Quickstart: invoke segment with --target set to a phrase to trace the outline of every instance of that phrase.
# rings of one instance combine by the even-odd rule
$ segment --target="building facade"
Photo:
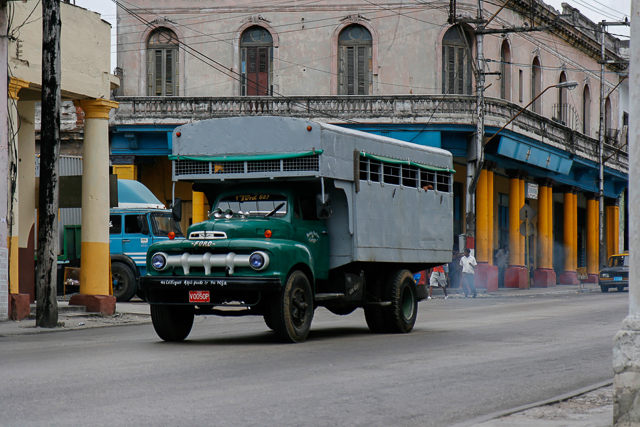
[[[604,233],[608,255],[625,249],[626,199],[628,161],[624,129],[628,105],[624,43],[605,33],[606,70],[600,78],[601,28],[567,5],[562,13],[539,1],[513,0],[507,3],[484,3],[480,22],[477,2],[411,3],[324,0],[307,6],[290,3],[262,5],[247,1],[221,1],[205,9],[197,0],[177,2],[137,0],[135,10],[118,10],[118,68],[123,81],[114,98],[121,104],[111,121],[111,158],[116,172],[144,182],[163,201],[169,201],[173,192],[185,201],[185,225],[205,219],[206,200],[184,183],[171,186],[170,133],[174,126],[206,118],[242,115],[284,115],[309,118],[449,150],[455,156],[454,240],[474,249],[479,263],[478,284],[493,290],[499,285],[494,256],[498,248],[509,248],[509,263],[503,285],[511,287],[554,286],[558,283],[577,283],[577,268],[586,266],[590,280],[597,280],[600,228]],[[599,166],[603,161],[604,224],[599,228]],[[477,149],[477,129],[484,129],[482,150]],[[479,73],[484,76],[483,97],[478,96]],[[603,112],[600,108],[600,83],[604,85]],[[603,150],[598,146],[602,126]],[[533,218],[521,217],[525,211]]]

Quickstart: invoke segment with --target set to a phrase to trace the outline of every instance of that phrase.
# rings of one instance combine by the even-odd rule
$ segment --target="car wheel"
[[[600,285],[601,289],[601,290],[603,293],[607,293],[609,290],[609,286],[605,285]]]
[[[173,342],[182,341],[188,336],[192,328],[194,317],[193,309],[191,306],[171,305],[154,305],[150,307],[152,322],[155,330],[158,336],[165,341]]]
[[[413,274],[407,270],[400,270],[393,273],[387,280],[384,291],[385,300],[391,302],[391,306],[384,312],[387,318],[386,322],[389,332],[398,333],[409,333],[413,328],[417,318],[418,302]]]
[[[113,294],[118,302],[126,302],[130,300],[137,291],[137,281],[133,272],[127,265],[119,262],[114,262],[111,266],[112,283],[113,289]]]
[[[275,298],[271,307],[271,314],[268,322],[266,317],[267,326],[272,322],[273,330],[281,341],[291,343],[295,343],[304,341],[308,335],[313,317],[314,311],[312,290],[307,277],[302,271],[295,270],[290,274],[278,298]]]

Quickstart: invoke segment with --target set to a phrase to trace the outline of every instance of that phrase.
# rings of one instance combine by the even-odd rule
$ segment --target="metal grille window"
[[[469,37],[460,26],[454,26],[447,31],[444,36],[442,42],[442,92],[446,94],[471,94],[471,68],[470,47],[471,45]]]
[[[388,164],[372,159],[361,157],[359,164],[359,174],[360,180],[372,182],[381,182],[392,185],[400,185],[411,188],[423,188],[428,186],[441,192],[452,192],[452,174],[448,172],[426,170],[413,165],[397,164]]]
[[[287,159],[275,160],[233,161],[226,162],[212,161],[186,160],[174,160],[174,170],[176,176],[207,175],[223,174],[226,175],[255,174],[264,173],[319,171],[319,155],[307,156]]]
[[[371,94],[372,76],[372,37],[370,32],[364,27],[360,25],[351,25],[342,30],[338,39],[338,95],[366,95]]]
[[[147,96],[173,96],[178,95],[179,84],[178,83],[178,48],[179,42],[175,33],[167,28],[159,28],[151,33],[147,43]]]
[[[258,26],[252,26],[245,31],[242,35],[240,43],[240,54],[241,62],[240,66],[241,74],[241,96],[260,96],[273,95],[273,39],[271,34],[265,28]]]

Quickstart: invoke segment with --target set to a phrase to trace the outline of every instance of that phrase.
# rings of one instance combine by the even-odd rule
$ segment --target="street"
[[[378,335],[368,332],[361,309],[343,318],[318,308],[307,342],[293,345],[277,344],[261,318],[198,318],[189,338],[183,344],[162,343],[150,324],[101,328],[0,338],[2,381],[0,387],[0,425],[5,426],[65,426],[96,425],[183,426],[202,425],[233,426],[447,426],[483,415],[535,402],[612,378],[612,340],[628,310],[628,292],[603,294],[594,292],[517,298],[437,299],[421,302],[415,331],[406,335]]]

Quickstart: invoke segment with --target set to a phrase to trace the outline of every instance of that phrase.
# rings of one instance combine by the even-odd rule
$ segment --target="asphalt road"
[[[343,318],[318,308],[308,342],[293,345],[277,344],[261,318],[198,318],[189,339],[181,344],[161,342],[150,325],[124,326],[0,338],[0,426],[6,426],[254,426],[445,426],[559,395],[612,377],[612,340],[628,310],[628,293],[588,293],[522,298],[437,299],[421,302],[415,331],[405,335],[378,335],[368,332],[361,309]]]

